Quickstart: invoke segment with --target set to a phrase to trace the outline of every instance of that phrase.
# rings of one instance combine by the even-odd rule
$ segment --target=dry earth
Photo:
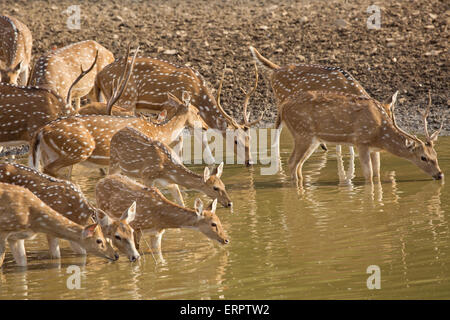
[[[222,69],[227,66],[223,100],[224,108],[240,120],[242,116],[242,94],[238,87],[250,87],[254,77],[248,46],[253,45],[264,55],[280,65],[291,63],[314,63],[339,66],[352,73],[375,99],[384,100],[400,89],[396,115],[400,124],[406,128],[421,133],[423,128],[419,112],[427,104],[427,92],[431,89],[433,105],[430,121],[435,128],[441,116],[447,119],[444,129],[449,130],[448,122],[450,113],[448,45],[449,41],[450,3],[446,1],[365,1],[361,0],[303,1],[284,0],[280,1],[190,1],[172,0],[166,1],[112,0],[108,1],[64,0],[52,1],[0,0],[0,13],[16,16],[30,27],[34,40],[33,54],[35,58],[49,50],[87,39],[94,39],[114,52],[116,56],[124,55],[128,41],[140,45],[144,54],[182,64],[188,64],[202,73],[213,89],[217,87]],[[251,102],[253,117],[257,115],[257,109],[266,109],[264,120],[268,126],[275,118],[276,110],[272,94],[265,80],[261,80],[258,90]],[[79,30],[70,30],[65,23],[70,15],[64,11],[71,5],[80,5],[81,25]],[[371,13],[366,13],[369,5],[378,5],[381,10],[381,28],[377,30],[367,28],[367,21]]]

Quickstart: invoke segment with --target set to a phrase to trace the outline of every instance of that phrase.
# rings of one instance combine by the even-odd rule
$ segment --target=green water
[[[301,193],[284,174],[261,176],[259,166],[249,169],[240,165],[225,165],[223,178],[234,204],[234,213],[221,207],[217,212],[232,243],[226,246],[220,246],[194,230],[168,230],[164,236],[162,244],[164,261],[147,253],[135,264],[122,257],[118,262],[109,262],[92,256],[84,257],[73,255],[66,242],[62,242],[62,260],[48,260],[47,245],[44,236],[39,235],[35,240],[26,242],[29,266],[25,269],[16,266],[9,250],[0,273],[0,298],[29,299],[302,299],[450,299],[450,185],[434,181],[408,162],[385,153],[381,156],[382,182],[371,187],[364,184],[358,160],[356,158],[356,177],[351,185],[339,186],[335,151],[324,152],[318,149],[304,166],[305,188]],[[92,200],[95,183],[100,176],[97,172],[78,167],[74,172],[74,179]],[[441,169],[450,176],[450,137],[441,137],[437,147]],[[369,275],[366,271],[369,265],[378,265],[381,271],[381,290],[368,290],[366,282]],[[82,269],[81,289],[68,289],[66,283],[69,275],[66,268],[71,265],[77,265]],[[281,155],[284,169],[291,150],[291,139],[285,130],[282,137]],[[198,194],[189,192],[185,196],[190,207]],[[344,162],[347,167],[349,156],[344,146]],[[201,172],[202,166],[194,166],[194,170]]]

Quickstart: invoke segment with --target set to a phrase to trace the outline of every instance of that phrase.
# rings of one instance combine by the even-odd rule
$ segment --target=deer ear
[[[212,202],[210,211],[214,213],[215,213],[217,205],[217,197],[216,200],[215,198],[213,202]]]
[[[157,120],[158,122],[162,122],[166,120],[167,114],[167,110],[165,109],[161,111],[158,115]]]
[[[130,207],[126,210],[125,211],[121,217],[120,220],[125,220],[128,224],[132,222],[135,218],[136,214],[136,201],[134,201]]]
[[[219,178],[220,178],[223,172],[223,170],[224,162],[221,162],[219,166],[217,168],[216,173],[216,177]]]
[[[187,91],[183,91],[182,94],[182,99],[183,103],[187,108],[190,105],[191,97],[190,93]]]
[[[194,205],[195,210],[198,216],[203,216],[203,202],[200,200],[202,199],[196,198]]]
[[[97,228],[98,226],[98,224],[92,224],[90,225],[85,227],[82,232],[82,238],[84,239],[89,238],[94,236]]]
[[[396,102],[399,91],[398,90],[393,94],[394,95],[386,100],[385,99],[384,105],[386,105],[388,109],[388,110],[392,112],[393,108],[394,109]]]
[[[210,177],[211,176],[210,171],[208,167],[205,167],[204,172],[204,174],[203,179],[205,183]]]
[[[13,71],[15,72],[20,70],[22,69],[23,61],[23,60],[19,62],[16,66]]]

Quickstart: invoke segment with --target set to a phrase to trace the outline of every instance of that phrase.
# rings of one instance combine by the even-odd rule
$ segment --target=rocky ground
[[[150,1],[130,0],[91,1],[83,0],[36,0],[0,0],[0,13],[16,16],[30,27],[34,40],[33,54],[35,58],[49,50],[82,40],[93,39],[105,46],[119,56],[125,53],[128,42],[140,46],[145,55],[161,58],[180,64],[188,64],[202,73],[212,88],[217,88],[222,69],[227,66],[222,102],[226,110],[236,118],[241,119],[243,95],[238,87],[250,87],[254,77],[248,46],[253,45],[264,55],[280,65],[291,63],[312,63],[339,66],[349,71],[366,89],[375,98],[382,101],[400,89],[396,115],[400,125],[410,130],[421,133],[423,129],[419,111],[427,105],[427,92],[431,89],[433,106],[430,124],[436,127],[441,116],[446,119],[445,129],[449,132],[450,99],[449,94],[449,41],[450,3],[446,1],[366,1],[362,0],[298,1],[289,0],[269,1],[232,1],[212,0],[208,1],[154,0]],[[257,92],[251,100],[251,109],[254,117],[258,114],[257,110],[266,108],[264,120],[268,126],[275,119],[276,111],[272,94],[265,81],[261,79]],[[79,30],[68,28],[66,24],[69,14],[64,10],[73,5],[79,5],[81,21]],[[370,15],[366,9],[371,5],[377,5],[380,9],[380,29],[368,29],[367,22]]]

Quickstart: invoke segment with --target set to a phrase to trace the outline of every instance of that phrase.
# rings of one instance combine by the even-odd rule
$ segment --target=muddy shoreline
[[[173,0],[141,1],[137,0],[109,1],[78,1],[80,12],[80,30],[70,30],[66,24],[69,14],[64,11],[75,3],[68,0],[51,1],[3,0],[0,4],[0,13],[14,15],[25,23],[32,31],[34,43],[33,60],[46,51],[78,41],[93,39],[110,49],[117,57],[125,52],[127,43],[140,44],[142,54],[181,64],[188,64],[200,72],[212,88],[217,88],[221,72],[226,64],[227,69],[222,98],[222,104],[226,110],[240,121],[242,117],[243,95],[238,87],[248,88],[253,84],[254,76],[248,45],[253,45],[265,56],[280,65],[291,63],[309,63],[338,66],[348,70],[365,88],[371,96],[381,101],[400,90],[396,112],[399,125],[408,130],[419,134],[424,131],[419,112],[427,105],[427,92],[431,89],[433,106],[430,118],[430,127],[437,127],[441,117],[447,120],[442,133],[449,135],[448,121],[450,113],[448,46],[449,38],[450,5],[444,1],[326,1],[189,1]],[[256,118],[261,110],[265,110],[262,126],[271,126],[276,117],[276,108],[272,93],[265,80],[262,76],[257,91],[250,101],[251,118]],[[380,9],[380,29],[369,29],[367,8],[375,3]]]

